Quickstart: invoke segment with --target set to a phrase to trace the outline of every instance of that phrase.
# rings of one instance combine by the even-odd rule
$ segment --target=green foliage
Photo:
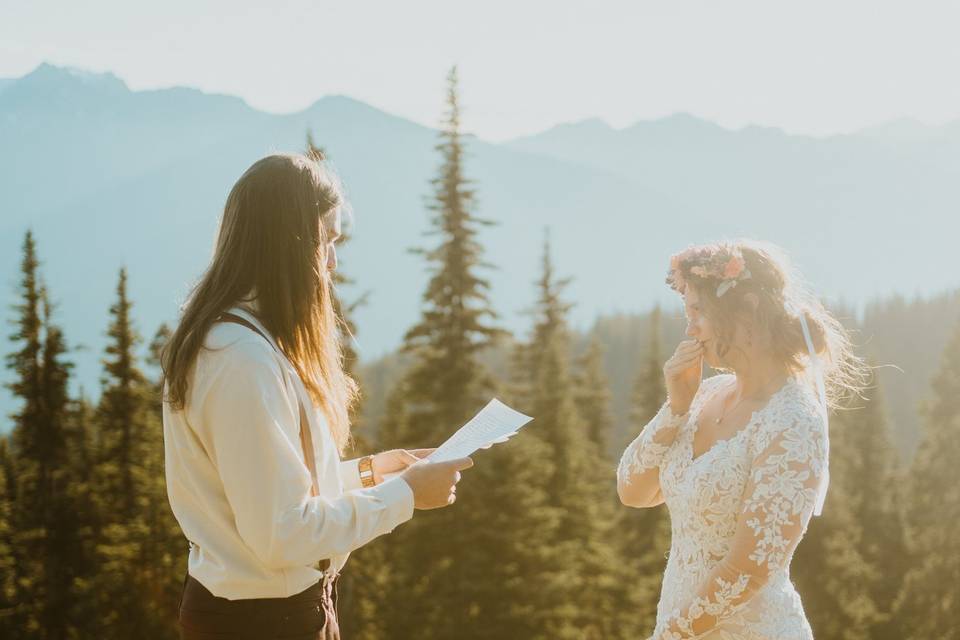
[[[86,564],[83,552],[82,487],[73,476],[69,403],[67,388],[71,364],[64,360],[67,349],[61,329],[52,321],[52,307],[40,278],[32,234],[28,232],[24,241],[20,288],[22,300],[16,307],[18,332],[10,337],[22,347],[8,356],[8,365],[17,376],[10,387],[21,401],[21,409],[16,415],[10,450],[4,452],[4,514],[3,557],[0,564],[11,569],[2,578],[5,605],[1,624],[9,626],[11,634],[24,634],[40,638],[61,638],[78,632],[83,626],[75,608],[76,581],[81,578]]]
[[[632,577],[623,568],[616,545],[618,517],[614,491],[613,465],[604,452],[610,426],[609,395],[601,368],[600,344],[593,342],[579,360],[576,375],[571,370],[571,337],[566,318],[570,306],[561,299],[567,281],[555,277],[548,238],[544,247],[541,277],[537,283],[537,304],[533,311],[534,323],[530,341],[516,349],[511,380],[517,385],[516,403],[536,417],[531,429],[522,436],[529,442],[542,441],[544,452],[552,462],[552,473],[540,473],[535,480],[547,498],[547,506],[556,512],[558,526],[550,531],[543,553],[553,561],[554,571],[546,573],[543,592],[549,598],[541,614],[544,634],[551,638],[632,638],[637,634],[627,596]]]
[[[887,396],[893,432],[893,442],[904,461],[912,459],[924,431],[924,420],[918,409],[929,393],[931,380],[937,372],[941,353],[948,343],[955,326],[960,320],[960,291],[952,291],[927,298],[919,297],[911,299],[896,295],[876,300],[868,305],[864,313],[861,335],[858,341],[864,345],[865,354],[880,365],[895,364],[878,369],[878,381]]]
[[[14,464],[14,457],[10,450],[9,438],[3,437],[0,441],[0,630],[6,638],[20,638],[20,631],[16,626],[17,606],[19,599],[19,555],[15,539],[16,525],[13,510],[16,504],[17,473]]]
[[[551,473],[549,458],[537,441],[522,438],[478,456],[478,466],[466,474],[457,495],[465,505],[420,515],[385,541],[393,564],[392,597],[386,605],[388,638],[451,638],[503,637],[518,634],[538,638],[547,604],[541,582],[554,567],[545,556],[547,534],[555,525],[554,513],[546,507],[542,481]],[[480,357],[502,333],[492,324],[495,318],[487,297],[488,283],[476,274],[483,265],[477,231],[484,223],[472,214],[474,193],[464,175],[455,69],[448,78],[448,109],[438,146],[441,164],[430,203],[432,231],[440,240],[434,248],[417,250],[431,269],[421,320],[406,334],[404,349],[413,361],[387,401],[387,419],[380,432],[383,446],[434,446],[483,406],[494,391],[493,379]]]
[[[663,351],[661,333],[661,308],[657,305],[652,311],[649,318],[649,348],[640,373],[636,379],[634,390],[634,400],[631,415],[631,423],[635,426],[643,426],[656,415],[666,398],[666,389],[662,369],[665,359]]]
[[[504,375],[507,347],[495,345],[495,327],[457,337],[452,327],[474,327],[478,316],[440,307],[458,296],[438,296],[402,355],[363,371],[380,385],[395,371],[421,372],[402,379],[379,412],[387,417],[378,433],[360,422],[356,454],[399,445],[435,444],[495,393],[535,415],[537,420],[514,441],[477,454],[477,466],[465,475],[457,507],[425,514],[356,553],[343,577],[341,610],[346,638],[641,638],[652,629],[670,532],[666,508],[626,509],[614,505],[613,461],[601,448],[611,429],[609,408],[633,379],[629,429],[617,436],[615,412],[611,451],[618,452],[624,438],[639,431],[663,401],[661,333],[679,338],[676,323],[663,323],[658,308],[645,317],[602,319],[573,359],[577,339],[565,325],[566,303],[546,250],[530,340],[513,344],[509,375]],[[135,355],[137,337],[122,271],[109,327],[111,342],[104,359],[104,389],[98,406],[68,396],[67,346],[41,282],[31,234],[24,243],[13,352],[6,359],[15,377],[10,386],[21,400],[12,435],[0,441],[0,635],[4,638],[172,638],[186,546],[167,505],[163,478],[158,381],[143,373]],[[960,518],[957,475],[960,432],[960,328],[944,352],[926,411],[924,438],[908,474],[900,468],[879,388],[833,417],[832,486],[823,517],[813,519],[792,571],[818,638],[951,638],[956,632],[957,522]],[[428,360],[437,372],[460,356],[471,361],[456,374],[475,393],[469,397],[439,375],[425,384]],[[152,339],[146,364],[154,369],[169,329],[162,325]],[[351,307],[340,307],[347,327]],[[497,378],[510,381],[507,388],[497,390]]]
[[[872,389],[866,398],[855,398],[831,420],[831,483],[823,516],[814,518],[796,556],[794,574],[805,600],[806,610],[816,634],[849,640],[900,637],[892,611],[895,598],[903,578],[904,539],[900,511],[901,473],[879,389]]]
[[[618,540],[621,555],[631,576],[629,599],[635,615],[638,628],[645,633],[651,633],[656,624],[656,609],[668,550],[670,546],[670,521],[666,506],[660,506],[644,509],[624,509],[621,514],[620,536]],[[647,329],[647,355],[641,363],[634,383],[633,402],[630,413],[632,438],[636,436],[656,414],[667,398],[662,371],[664,360],[661,333],[661,313],[659,307],[655,307],[650,314]]]
[[[925,431],[911,469],[908,500],[905,506],[910,567],[898,602],[897,615],[902,625],[903,637],[914,639],[940,639],[955,638],[958,628],[957,610],[960,605],[960,538],[955,527],[960,520],[960,325],[958,325],[942,357],[939,370],[933,380],[933,396],[925,407]]]
[[[595,334],[585,351],[576,363],[574,377],[574,399],[579,414],[586,424],[588,437],[599,453],[606,454],[610,448],[610,438],[613,425],[613,418],[611,410],[611,394],[609,390],[609,383],[603,368],[603,347]]]
[[[155,638],[174,637],[169,621],[175,618],[182,573],[185,569],[185,543],[168,507],[163,470],[162,426],[158,407],[158,384],[149,380],[139,367],[135,351],[141,340],[133,325],[125,270],[121,268],[117,289],[117,299],[110,309],[109,341],[103,361],[102,394],[96,411],[97,447],[93,466],[99,534],[95,548],[98,570],[91,580],[90,589],[96,600],[96,610],[103,638],[127,638],[141,633]],[[151,345],[151,361],[155,362],[168,330],[161,326]]]

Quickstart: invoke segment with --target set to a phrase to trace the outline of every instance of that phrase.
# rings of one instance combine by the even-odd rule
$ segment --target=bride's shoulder
[[[777,395],[769,409],[762,412],[758,433],[761,439],[767,440],[782,435],[798,440],[818,441],[825,437],[827,425],[823,411],[815,392],[803,380],[791,379]]]
[[[810,384],[799,378],[791,378],[784,387],[781,405],[783,410],[795,417],[818,421],[823,419],[821,405],[816,392]]]

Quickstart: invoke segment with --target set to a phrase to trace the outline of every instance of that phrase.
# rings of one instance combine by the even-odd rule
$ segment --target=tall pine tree
[[[13,308],[18,312],[17,331],[11,338],[22,347],[8,356],[8,367],[14,371],[15,379],[9,386],[23,405],[14,416],[12,441],[16,472],[6,493],[12,497],[9,517],[11,556],[15,563],[10,611],[4,622],[26,637],[60,639],[76,633],[77,621],[73,614],[74,586],[82,562],[78,554],[76,515],[82,507],[73,501],[69,461],[68,432],[69,398],[67,388],[71,364],[64,359],[67,349],[61,329],[52,322],[52,309],[38,273],[38,261],[32,233],[28,232],[24,240],[20,290],[22,301]]]
[[[127,294],[127,273],[121,268],[117,288],[117,299],[110,309],[111,320],[101,382],[103,387],[97,414],[99,438],[99,457],[95,471],[101,520],[101,542],[97,548],[100,569],[95,585],[104,638],[128,638],[142,633],[153,637],[172,637],[174,630],[168,622],[175,616],[178,577],[184,569],[182,555],[174,550],[184,548],[168,508],[163,475],[162,433],[155,403],[155,384],[148,380],[139,366],[136,351],[142,341],[133,324],[132,305]]]
[[[538,295],[530,341],[521,353],[525,356],[514,363],[523,367],[513,378],[527,377],[529,393],[526,405],[536,418],[535,433],[543,440],[554,467],[552,475],[540,478],[541,485],[558,515],[558,526],[552,533],[549,551],[556,567],[545,590],[553,601],[552,614],[545,621],[547,638],[632,638],[637,631],[631,624],[631,612],[623,607],[629,577],[623,570],[615,544],[616,526],[614,464],[600,451],[607,425],[590,425],[595,418],[602,420],[608,415],[604,400],[608,395],[595,365],[589,386],[577,384],[578,379],[586,381],[582,375],[575,376],[571,370],[571,337],[566,317],[571,306],[561,299],[568,280],[555,277],[548,236],[545,240],[541,276],[537,283]],[[595,363],[599,358],[596,349],[593,355]]]
[[[940,367],[933,381],[933,396],[925,407],[925,431],[911,469],[906,515],[910,567],[898,603],[896,615],[902,623],[903,637],[913,639],[941,639],[956,638],[960,632],[958,613],[960,609],[960,538],[955,527],[960,520],[960,326],[957,327],[942,356]]]
[[[491,223],[473,213],[475,194],[470,182],[464,175],[464,149],[460,125],[460,109],[457,92],[457,73],[455,68],[448,74],[447,111],[436,148],[442,159],[439,175],[432,180],[434,192],[428,207],[432,214],[429,235],[440,237],[436,247],[415,249],[427,262],[432,273],[423,298],[423,313],[419,322],[406,333],[402,350],[414,356],[414,362],[405,378],[409,392],[408,433],[398,432],[412,445],[425,445],[438,442],[448,434],[451,426],[461,424],[485,402],[493,386],[490,375],[478,358],[503,332],[492,324],[496,318],[488,297],[489,283],[477,274],[482,265],[482,247],[477,238],[480,227]]]
[[[47,630],[49,637],[68,637],[89,628],[90,617],[82,605],[78,606],[79,585],[88,578],[93,567],[89,544],[93,530],[87,526],[92,515],[89,510],[89,485],[82,482],[86,470],[81,468],[83,450],[76,448],[78,441],[77,425],[74,420],[74,403],[68,396],[68,382],[72,364],[63,361],[67,347],[62,331],[52,320],[52,308],[45,288],[41,293],[41,305],[44,325],[43,374],[44,405],[49,435],[56,444],[50,451],[53,466],[50,481],[53,492],[51,510],[47,518],[50,555],[46,560],[45,574],[51,585],[49,604],[53,620]]]
[[[528,580],[536,580],[543,562],[543,526],[529,526],[521,515],[546,521],[550,516],[541,491],[524,488],[549,465],[532,440],[520,438],[477,455],[477,466],[465,474],[455,507],[420,515],[386,539],[394,573],[387,628],[391,638],[444,638],[535,637],[542,608],[536,588]],[[474,192],[463,171],[464,153],[455,69],[448,75],[447,108],[437,149],[442,159],[439,174],[433,181],[431,234],[439,239],[435,247],[420,250],[432,273],[424,295],[422,319],[405,335],[404,350],[413,362],[388,399],[388,416],[380,431],[383,446],[436,446],[489,400],[495,384],[479,356],[503,333],[493,325],[496,317],[488,301],[488,282],[477,274],[483,264],[478,232],[486,222],[474,215]]]
[[[12,603],[3,619],[10,632],[24,635],[37,631],[44,616],[37,596],[42,594],[43,570],[38,561],[44,551],[40,543],[44,534],[42,517],[26,506],[36,493],[45,490],[38,484],[50,473],[41,469],[47,456],[43,444],[44,430],[41,399],[42,391],[41,370],[42,326],[38,272],[39,264],[32,232],[28,231],[25,235],[19,288],[20,302],[12,308],[16,314],[16,332],[9,337],[20,348],[6,356],[7,368],[14,373],[14,382],[7,385],[22,406],[13,416],[14,428],[11,438],[11,463],[17,463],[17,475],[11,478],[7,490],[12,500],[10,517],[12,562],[14,569]]]

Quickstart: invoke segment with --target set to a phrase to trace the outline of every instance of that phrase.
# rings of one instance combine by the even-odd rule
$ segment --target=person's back
[[[181,636],[186,640],[212,637],[251,638],[338,638],[333,585],[350,552],[412,517],[414,509],[436,508],[453,503],[460,470],[473,464],[468,458],[445,463],[417,464],[426,451],[395,450],[342,463],[340,453],[349,438],[348,413],[357,390],[343,369],[332,299],[331,273],[336,266],[335,242],[340,234],[340,193],[319,164],[302,156],[270,156],[254,164],[239,180],[228,197],[212,262],[185,306],[178,325],[163,351],[164,389],[163,415],[167,488],[172,510],[191,545],[180,611]],[[400,472],[400,476],[384,481],[384,474]]]
[[[319,560],[318,549],[330,549],[331,573],[338,571],[350,550],[410,519],[413,511],[412,492],[399,477],[361,493],[343,494],[343,490],[361,487],[355,463],[349,463],[342,474],[336,447],[322,413],[309,404],[306,414],[314,438],[313,447],[318,476],[327,480],[317,484],[318,496],[327,501],[323,515],[325,527],[317,528],[301,513],[311,482],[300,442],[297,400],[303,395],[292,367],[268,342],[242,325],[218,322],[211,328],[193,367],[189,401],[183,412],[164,405],[167,485],[172,508],[191,544],[190,573],[215,594],[231,599],[293,596],[323,577],[312,565]],[[257,322],[240,307],[230,310]],[[261,460],[269,452],[272,462]]]

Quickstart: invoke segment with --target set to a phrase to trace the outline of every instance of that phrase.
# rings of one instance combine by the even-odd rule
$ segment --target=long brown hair
[[[717,353],[722,358],[731,348],[738,323],[746,320],[769,338],[769,347],[772,356],[789,370],[807,379],[811,378],[810,358],[800,319],[802,315],[809,329],[814,349],[822,363],[828,402],[835,408],[842,400],[863,390],[869,375],[869,369],[855,352],[848,331],[812,292],[783,250],[772,243],[743,239],[694,246],[675,256],[667,280],[672,287],[682,293],[684,287],[691,286],[695,288],[717,334]],[[718,260],[721,265],[730,258],[740,259],[750,276],[718,295],[718,286],[725,279],[702,265]],[[746,300],[751,295],[753,304]]]
[[[357,396],[357,386],[344,370],[331,275],[326,267],[329,241],[323,220],[337,211],[344,201],[337,177],[322,163],[302,155],[282,154],[268,156],[254,163],[235,183],[226,202],[211,263],[183,306],[179,323],[164,349],[161,357],[166,402],[179,411],[185,408],[188,394],[188,377],[206,335],[216,318],[253,291],[257,295],[258,317],[299,374],[314,403],[323,410],[337,445],[343,450],[349,441],[349,411]]]

